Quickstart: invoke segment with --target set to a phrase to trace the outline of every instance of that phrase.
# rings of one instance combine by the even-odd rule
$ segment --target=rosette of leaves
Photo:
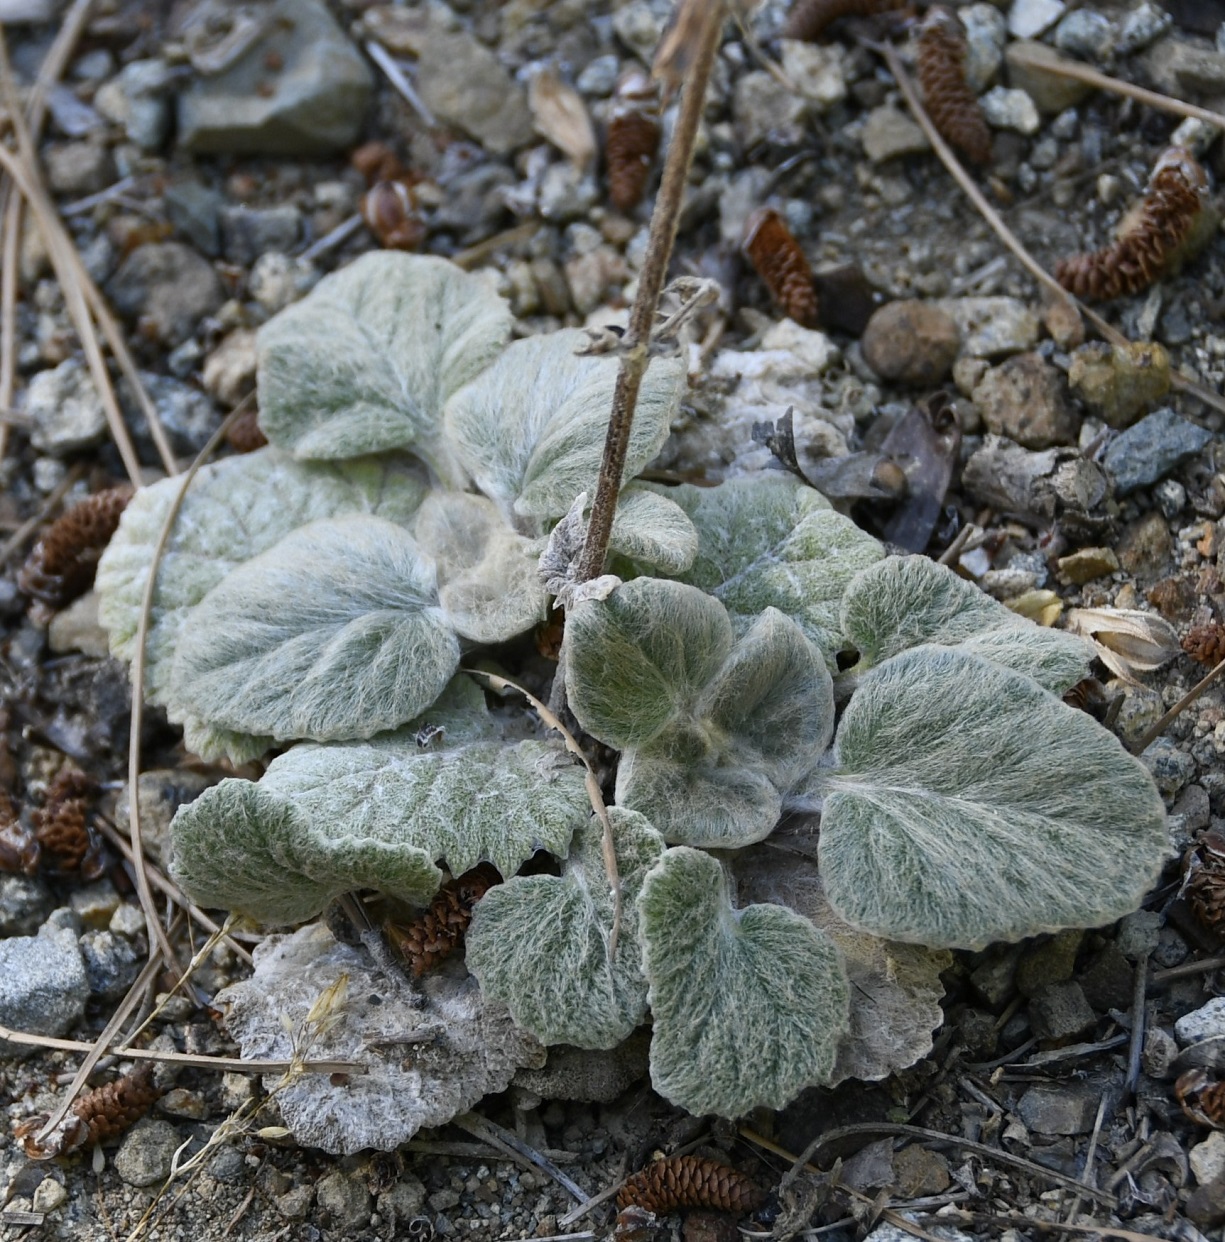
[[[565,670],[570,707],[585,730],[621,752],[616,785],[617,804],[643,813],[668,842],[714,847],[738,847],[766,837],[777,823],[785,796],[819,761],[833,728],[832,682],[823,660],[796,623],[775,608],[767,608],[739,638],[726,608],[714,597],[683,583],[642,578],[620,585],[604,599],[583,602],[568,612]]]

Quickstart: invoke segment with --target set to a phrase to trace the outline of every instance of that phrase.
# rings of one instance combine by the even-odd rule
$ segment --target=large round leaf
[[[381,518],[352,516],[308,524],[228,575],[189,615],[179,634],[169,695],[171,715],[181,712],[221,728],[271,736],[280,740],[365,738],[411,719],[436,699],[457,667],[460,647],[436,604],[433,563],[402,528]]]
[[[729,901],[726,878],[718,861],[700,850],[681,847],[668,850],[647,876],[638,902],[644,962],[654,1023],[651,1051],[651,1076],[657,1092],[693,1113],[738,1117],[758,1106],[780,1109],[807,1086],[827,1080],[833,1070],[838,1042],[847,1025],[849,985],[836,948],[810,921],[777,905],[755,905],[736,911]]]
[[[602,853],[602,825],[594,817],[576,833],[559,877],[544,875],[514,877],[490,890],[478,903],[466,939],[466,964],[479,980],[486,995],[507,1005],[515,1021],[547,1045],[564,1044],[596,1049],[611,1049],[624,1040],[645,1017],[647,984],[642,972],[635,901],[646,873],[664,851],[663,841],[642,816],[615,806],[610,809],[622,898],[621,920],[615,956],[609,957],[614,911],[613,896]]]
[[[937,947],[971,948],[1071,927],[1099,927],[1135,909],[1158,876],[1168,852],[1162,801],[1146,768],[1086,714],[1069,708],[1029,677],[953,647],[918,646],[866,673],[838,725],[834,768],[819,774],[818,792],[824,794],[819,856],[827,897],[838,914],[852,925],[884,937]]]

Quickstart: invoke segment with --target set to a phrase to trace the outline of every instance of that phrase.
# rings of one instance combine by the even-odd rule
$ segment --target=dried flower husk
[[[1137,684],[1136,673],[1154,671],[1178,654],[1180,647],[1176,632],[1163,618],[1137,610],[1108,608],[1081,608],[1069,611],[1066,621],[1068,629],[1087,638],[1093,643],[1096,655],[1115,675],[1132,684]]]
[[[1212,1080],[1204,1068],[1193,1068],[1183,1073],[1175,1082],[1174,1093],[1185,1115],[1195,1124],[1216,1129],[1225,1129],[1225,1083]]]
[[[1225,935],[1225,834],[1210,830],[1202,835],[1197,843],[1185,853],[1183,861],[1183,876],[1180,892],[1198,922],[1208,931],[1217,936]]]
[[[17,873],[32,874],[37,870],[41,853],[41,848],[33,832],[22,823],[15,803],[7,791],[0,789],[0,873]]]
[[[753,211],[746,223],[743,249],[774,300],[786,315],[802,326],[815,328],[818,318],[818,305],[811,269],[804,252],[779,213],[773,209],[763,207]]]
[[[404,179],[381,180],[374,183],[362,198],[360,208],[363,219],[384,249],[417,250],[425,238],[426,226],[417,209],[416,199],[410,186]]]
[[[594,161],[597,149],[596,137],[589,113],[581,95],[550,66],[536,75],[529,86],[528,101],[536,128],[550,142],[560,150],[580,169],[585,169]]]

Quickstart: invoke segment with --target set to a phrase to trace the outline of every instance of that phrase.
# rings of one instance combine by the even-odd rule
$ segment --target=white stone
[[[1066,11],[1064,0],[1014,0],[1008,16],[1008,29],[1013,38],[1024,39],[1035,38],[1051,27]]]
[[[1080,9],[1067,14],[1060,22],[1054,34],[1055,45],[1061,50],[1074,56],[1091,59],[1104,60],[1109,57],[1113,49],[1116,37],[1114,25],[1106,16],[1089,9]]]
[[[47,1176],[39,1183],[32,1198],[32,1207],[35,1212],[49,1213],[56,1210],[68,1200],[68,1192],[62,1183],[52,1176]]]
[[[1036,314],[1019,299],[1001,296],[941,299],[934,302],[935,306],[952,317],[961,336],[961,357],[996,359],[1032,349],[1037,343],[1040,325]]]
[[[1175,1036],[1184,1047],[1211,1038],[1225,1036],[1225,997],[1217,997],[1208,1001],[1204,1006],[1185,1015],[1175,1022]]]
[[[25,410],[34,424],[30,439],[36,448],[53,453],[66,453],[93,446],[102,439],[108,427],[101,399],[85,364],[70,357],[53,369],[39,372],[30,380]]]
[[[873,163],[879,163],[898,156],[921,153],[929,150],[930,145],[922,130],[909,116],[892,106],[884,105],[871,110],[861,133],[861,140],[866,154]]]
[[[781,41],[782,64],[784,72],[801,95],[815,103],[823,113],[847,98],[847,85],[843,65],[843,49],[839,43],[825,45],[785,39]]]
[[[1030,136],[1039,129],[1041,121],[1037,107],[1028,93],[1017,88],[1008,88],[996,86],[980,98],[980,105],[987,123],[996,129],[1008,129]]]
[[[1002,62],[1007,33],[1007,24],[1003,13],[990,3],[975,3],[960,9],[958,14],[966,31],[967,49],[965,72],[967,82],[976,95],[986,89],[997,73]]]
[[[831,339],[822,332],[805,328],[789,319],[784,319],[771,327],[762,337],[762,347],[766,350],[787,350],[804,365],[806,376],[821,374],[840,358],[840,351]]]
[[[1204,1186],[1217,1180],[1225,1173],[1225,1132],[1215,1131],[1189,1151],[1188,1158],[1191,1169],[1199,1185]]]
[[[1118,54],[1127,55],[1147,47],[1173,26],[1173,17],[1152,0],[1144,0],[1123,18],[1116,40],[1115,49]]]
[[[98,614],[99,599],[96,592],[90,591],[54,615],[48,627],[48,645],[54,654],[65,654],[71,652],[80,652],[90,657],[102,659],[110,655],[107,632],[100,624]]]

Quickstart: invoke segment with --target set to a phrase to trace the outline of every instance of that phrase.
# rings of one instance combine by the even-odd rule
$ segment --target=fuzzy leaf
[[[692,565],[698,549],[698,533],[692,522],[680,506],[663,494],[632,484],[621,491],[608,546],[611,552],[659,570],[662,574],[673,575],[681,573]]]
[[[169,696],[172,719],[179,709],[216,727],[272,736],[280,740],[361,738],[397,726],[419,713],[437,698],[458,665],[459,645],[436,604],[433,563],[401,527],[376,516],[349,516],[308,524],[230,573],[189,615],[179,635]]]
[[[775,837],[762,849],[740,852],[734,860],[738,902],[768,901],[787,907],[811,920],[840,949],[850,982],[849,1026],[840,1044],[829,1086],[851,1078],[875,1082],[911,1065],[932,1051],[933,1031],[943,1023],[941,973],[954,963],[950,952],[890,941],[853,929],[837,916],[826,899],[815,859],[775,847]]]
[[[833,1071],[838,1041],[847,1025],[849,984],[836,948],[809,921],[777,905],[754,905],[735,911],[729,899],[726,879],[718,860],[700,851],[682,847],[668,850],[647,875],[638,902],[644,963],[654,1024],[651,1051],[651,1077],[656,1091],[692,1113],[737,1117],[758,1106],[781,1109],[808,1085],[825,1081]]]
[[[340,463],[300,463],[278,450],[271,448],[228,458],[202,469],[188,490],[159,567],[146,648],[145,688],[148,700],[164,706],[179,632],[190,610],[235,568],[271,547],[295,528],[317,519],[349,513],[371,513],[402,524],[414,516],[427,492],[424,478],[403,459],[363,460]],[[117,532],[100,561],[97,578],[102,624],[108,629],[112,653],[130,663],[135,657],[135,639],[148,572],[167,512],[182,487],[181,479],[166,479],[138,491],[126,509]]]
[[[890,556],[861,571],[851,582],[842,603],[842,624],[846,637],[860,652],[859,670],[879,664],[906,649],[926,643],[958,647],[1028,675],[1053,692],[1062,693],[1087,675],[1092,653],[1087,643],[1073,635],[1035,625],[996,601],[946,567],[922,556]]]
[[[832,683],[822,661],[794,621],[769,607],[737,641],[725,608],[714,598],[685,584],[642,578],[621,585],[604,600],[591,600],[572,608],[567,619],[566,678],[570,706],[587,732],[622,751],[616,786],[617,803],[646,815],[668,841],[710,847],[738,847],[766,836],[777,821],[784,796],[813,768],[830,739],[833,717]]]
[[[442,407],[451,394],[477,376],[502,351],[513,320],[506,302],[491,290],[487,282],[442,259],[375,250],[322,280],[306,298],[280,312],[258,332],[258,380],[261,424],[269,439],[301,458],[346,458],[393,449],[412,449],[451,483],[463,482],[441,440]]]
[[[292,803],[310,820],[345,842],[408,841],[457,875],[489,860],[503,876],[511,876],[539,849],[564,857],[574,832],[585,823],[590,810],[582,769],[569,760],[559,742],[527,739],[512,744],[495,738],[463,741],[422,750],[411,726],[362,742],[297,746],[271,762],[260,787]]]
[[[1146,769],[1087,714],[1068,708],[1031,678],[955,648],[924,646],[904,652],[866,674],[838,724],[834,770],[819,772],[817,790],[825,795],[818,857],[830,904],[850,925],[892,939],[938,947],[975,948],[1066,928],[1101,926],[1135,909],[1160,872],[1168,851],[1162,801]]]
[[[479,980],[484,994],[507,1005],[514,1020],[546,1045],[562,1043],[590,1049],[612,1049],[628,1036],[646,1015],[646,981],[642,973],[635,901],[646,873],[664,851],[663,841],[642,816],[615,806],[610,810],[622,893],[622,917],[614,962],[607,957],[613,919],[613,897],[602,854],[602,826],[594,816],[576,833],[560,877],[541,875],[513,878],[487,892],[476,907],[466,942],[466,964]]]
[[[547,598],[537,572],[540,544],[509,529],[493,504],[484,497],[466,493],[435,491],[427,498],[413,527],[413,533],[438,566],[438,601],[451,627],[463,637],[482,644],[500,643],[530,628],[545,617]]]
[[[489,1094],[504,1091],[518,1068],[541,1068],[547,1054],[532,1037],[513,1023],[505,1008],[482,997],[474,979],[439,973],[423,981],[423,998],[394,987],[362,950],[336,943],[326,927],[314,923],[287,936],[270,936],[255,948],[255,975],[225,989],[216,997],[228,1030],[247,1058],[291,1059],[306,1045],[309,1057],[356,1061],[363,1072],[339,1076],[306,1073],[277,1082],[277,1075],[264,1078],[267,1089],[275,1088],[280,1113],[299,1144],[349,1156],[369,1149],[393,1152],[423,1127],[441,1126]]]
[[[699,548],[696,560],[679,578],[709,592],[724,603],[738,629],[744,629],[767,607],[774,607],[792,617],[816,645],[830,667],[843,640],[838,608],[847,584],[857,572],[885,555],[880,544],[830,507],[829,502],[809,487],[784,477],[748,477],[728,481],[710,489],[688,485],[658,490],[681,506],[699,529]]]
[[[373,888],[416,905],[428,902],[441,882],[441,873],[429,853],[404,833],[397,839],[354,838],[337,831],[279,793],[247,780],[226,779],[177,812],[171,826],[173,849],[171,871],[177,881],[201,906],[236,910],[264,923],[290,924],[315,916],[339,895],[356,888]]]
[[[586,334],[574,328],[512,342],[498,360],[446,404],[445,430],[454,452],[480,488],[509,516],[556,518],[566,513],[580,492],[594,494],[619,364],[615,357],[575,353],[590,342]],[[652,360],[642,382],[624,472],[626,480],[638,473],[662,446],[684,389],[686,368],[679,358],[658,357]]]

